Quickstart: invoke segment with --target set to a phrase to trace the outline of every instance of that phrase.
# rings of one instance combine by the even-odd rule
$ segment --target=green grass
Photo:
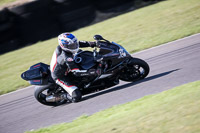
[[[39,129],[30,133],[179,133],[199,133],[200,131],[200,97],[200,81],[195,81],[197,82],[190,83],[158,94],[150,95],[129,103],[115,106],[111,108],[94,114],[90,116],[84,115],[70,123],[66,123],[55,125],[47,128]]]
[[[5,5],[16,1],[18,0],[0,0],[0,7],[2,6],[6,6]]]
[[[80,40],[87,40],[92,41],[93,34],[100,34],[109,40],[114,41],[118,43],[123,45],[129,52],[138,51],[162,44],[171,41],[200,32],[200,0],[168,0],[162,2],[121,15],[94,25],[83,28],[73,32]],[[8,53],[0,56],[0,95],[20,88],[28,85],[28,83],[20,78],[20,74],[28,68],[35,63],[40,62],[49,63],[51,59],[52,54],[57,45],[57,38],[55,38],[50,40],[42,42],[38,42],[37,44]]]

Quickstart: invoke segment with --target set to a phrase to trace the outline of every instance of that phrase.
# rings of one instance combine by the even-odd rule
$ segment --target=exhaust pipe
[[[51,95],[52,96],[47,96],[46,99],[47,102],[56,102],[60,101],[64,99],[64,95],[59,96],[55,96]]]

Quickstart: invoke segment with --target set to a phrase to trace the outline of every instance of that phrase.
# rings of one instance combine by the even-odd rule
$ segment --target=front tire
[[[150,70],[149,66],[145,61],[138,58],[134,58],[132,57],[129,61],[126,68],[123,69],[121,74],[120,77],[121,80],[131,82],[136,81],[142,79],[143,79],[148,75]]]

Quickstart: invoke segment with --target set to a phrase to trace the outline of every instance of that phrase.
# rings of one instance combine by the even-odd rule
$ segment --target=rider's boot
[[[68,85],[70,84],[62,80],[58,79],[57,78],[56,83],[59,85],[68,93],[67,98],[69,101],[73,102],[77,102],[81,100],[82,96],[81,91],[78,89],[79,88],[74,85]]]
[[[72,95],[72,97],[68,92],[67,94],[67,98],[69,101],[74,103],[80,101],[80,100],[82,97],[82,95],[79,89],[78,89],[74,91]]]

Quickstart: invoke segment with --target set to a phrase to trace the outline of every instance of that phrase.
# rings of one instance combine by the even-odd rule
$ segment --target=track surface
[[[134,54],[133,55],[134,57],[138,57],[145,60],[149,63],[151,70],[149,76],[145,79],[141,81],[132,83],[124,82],[121,81],[119,85],[115,87],[93,94],[85,96],[82,102],[77,103],[73,104],[67,104],[57,107],[52,107],[44,106],[39,103],[34,99],[33,95],[34,87],[29,87],[25,89],[1,96],[0,97],[0,133],[21,133],[30,130],[48,126],[53,124],[65,122],[69,122],[80,116],[84,114],[90,115],[94,113],[108,108],[118,104],[121,104],[132,101],[147,95],[158,93],[189,82],[200,80],[200,34],[192,36],[157,47],[153,48]]]

